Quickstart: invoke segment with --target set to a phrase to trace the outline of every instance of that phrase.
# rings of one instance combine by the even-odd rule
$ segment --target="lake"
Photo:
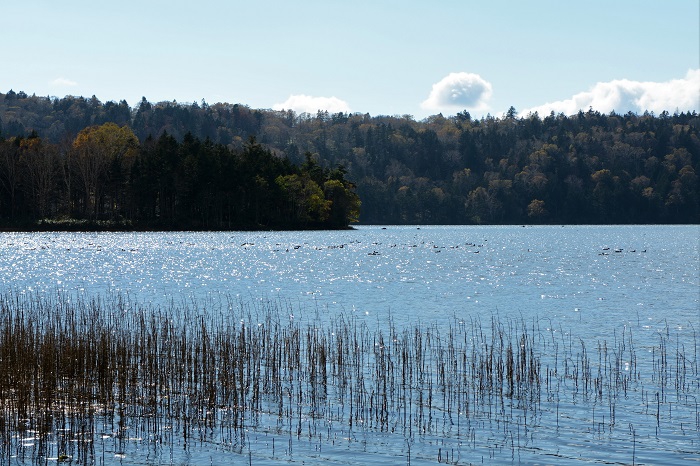
[[[318,328],[333,346],[343,332],[369,340],[354,349],[366,358],[352,381],[367,397],[349,394],[333,376],[321,407],[298,402],[298,413],[272,409],[272,394],[234,435],[225,429],[221,411],[209,431],[201,428],[198,442],[185,441],[174,426],[164,436],[132,420],[132,431],[118,434],[104,429],[89,439],[93,454],[79,457],[91,464],[215,464],[228,461],[268,464],[324,461],[337,464],[510,463],[570,464],[608,462],[612,464],[683,464],[700,456],[700,431],[698,353],[700,322],[700,226],[359,226],[355,230],[323,232],[28,233],[5,233],[0,236],[0,288],[10,303],[37,300],[80,303],[99,297],[106,306],[115,303],[156,313],[173,309],[191,309],[184,316],[170,315],[175,320],[193,315],[234,315],[249,327],[262,326],[268,309],[302,329]],[[46,433],[47,450],[36,451],[35,433],[15,432],[0,464],[29,464],[59,459],[60,432]],[[408,396],[405,377],[376,351],[378,332],[383,332],[389,350],[412,349],[425,366],[425,372],[412,372]],[[509,353],[524,362],[517,383],[493,376],[507,364]],[[377,409],[380,378],[396,384]],[[365,414],[352,414],[351,400],[359,401]],[[446,377],[439,364],[451,367]],[[418,361],[403,357],[409,367]],[[303,389],[301,381],[287,386]],[[452,360],[463,355],[463,366]],[[490,385],[473,385],[477,379]]]

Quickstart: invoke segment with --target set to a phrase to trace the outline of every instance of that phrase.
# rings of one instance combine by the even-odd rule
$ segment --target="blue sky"
[[[500,117],[512,104],[522,116],[530,111],[575,113],[577,108],[624,112],[700,110],[700,2],[696,0],[537,1],[467,0],[394,1],[334,0],[177,1],[150,0],[110,2],[75,0],[11,0],[3,2],[0,35],[6,53],[0,63],[0,93],[11,90],[62,97],[66,95],[97,96],[102,102],[125,99],[133,107],[144,96],[150,101],[243,103],[253,108],[285,108],[313,112],[317,109],[391,115],[411,114],[418,120],[439,112],[447,116],[465,109],[477,117],[489,114]]]

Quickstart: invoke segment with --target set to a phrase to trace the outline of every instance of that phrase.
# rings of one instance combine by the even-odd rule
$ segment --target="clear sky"
[[[418,120],[437,113],[449,115],[465,110],[478,117],[488,114],[500,117],[512,106],[522,115],[535,110],[543,116],[551,111],[571,114],[590,107],[603,112],[700,110],[700,0],[510,0],[244,0],[123,0],[112,3],[92,0],[3,0],[1,9],[0,34],[4,52],[0,65],[0,92],[16,91],[61,97],[68,95],[97,96],[102,102],[125,99],[133,107],[145,96],[149,101],[216,102],[240,103],[255,108],[284,108],[313,112],[320,108],[383,115],[412,115]]]

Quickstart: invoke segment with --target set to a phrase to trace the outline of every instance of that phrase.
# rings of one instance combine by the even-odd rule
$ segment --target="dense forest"
[[[417,122],[411,115],[397,116],[319,112],[313,115],[288,111],[256,110],[243,105],[141,101],[134,109],[124,101],[103,103],[96,97],[40,97],[12,91],[0,95],[0,225],[11,225],[66,220],[121,222],[135,227],[217,229],[250,228],[338,228],[358,219],[359,199],[363,202],[358,221],[372,224],[697,223],[700,218],[700,199],[697,174],[700,169],[700,116],[693,113],[602,114],[592,109],[575,115],[519,116],[513,107],[501,117],[472,118],[466,110],[448,119],[439,114]]]

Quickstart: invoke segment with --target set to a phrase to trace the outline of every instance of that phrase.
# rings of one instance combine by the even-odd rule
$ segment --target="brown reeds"
[[[402,436],[408,464],[421,438],[441,438],[433,444],[438,462],[457,462],[464,449],[477,450],[477,434],[484,426],[500,432],[500,439],[487,449],[491,456],[508,449],[513,459],[536,440],[533,427],[542,422],[542,411],[555,412],[558,427],[560,405],[584,403],[592,410],[588,422],[595,433],[616,429],[618,403],[636,393],[648,415],[653,417],[657,430],[674,416],[673,410],[686,410],[696,422],[685,427],[700,437],[697,395],[700,391],[696,339],[691,350],[673,340],[670,331],[659,334],[659,343],[652,348],[651,369],[638,367],[638,354],[629,329],[611,342],[601,341],[592,347],[564,332],[540,328],[540,323],[492,318],[490,322],[456,320],[449,326],[425,325],[397,328],[391,320],[374,328],[351,316],[339,315],[324,321],[302,319],[285,302],[227,303],[209,308],[192,303],[164,309],[132,305],[119,298],[110,301],[26,298],[5,295],[0,302],[0,463],[18,455],[41,458],[65,456],[75,463],[94,464],[107,444],[118,455],[131,442],[146,438],[157,455],[176,444],[186,449],[212,441],[226,448],[252,458],[251,430],[289,437],[287,448],[272,446],[272,456],[292,450],[295,441],[329,442],[373,432]],[[630,442],[635,447],[641,428],[636,422]]]

